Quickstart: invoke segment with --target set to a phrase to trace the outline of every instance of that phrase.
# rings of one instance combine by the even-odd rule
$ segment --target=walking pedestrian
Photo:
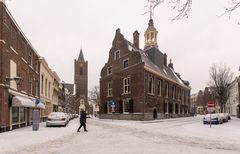
[[[86,128],[86,118],[89,118],[91,117],[87,117],[86,113],[84,112],[86,111],[81,111],[80,120],[80,125],[77,131],[78,133],[83,125],[84,129],[84,131],[87,132],[88,130]]]

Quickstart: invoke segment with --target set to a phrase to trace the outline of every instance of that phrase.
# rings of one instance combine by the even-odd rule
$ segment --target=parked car
[[[231,120],[231,117],[229,113],[224,113],[225,115],[228,119],[229,120]]]
[[[228,118],[226,114],[222,113],[218,113],[219,115],[223,120],[223,122],[228,122]]]
[[[223,122],[223,118],[224,120],[223,116],[222,116],[219,114],[211,114],[211,123],[214,124],[222,124]],[[203,120],[203,124],[210,124],[210,114],[208,114],[204,116]]]
[[[48,117],[46,124],[47,127],[52,126],[66,126],[68,124],[69,120],[68,115],[66,113],[60,112],[52,112]]]

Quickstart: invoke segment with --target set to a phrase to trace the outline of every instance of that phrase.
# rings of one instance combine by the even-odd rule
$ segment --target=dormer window
[[[111,66],[107,68],[107,75],[113,74],[112,73],[112,66]]]
[[[123,61],[123,68],[127,68],[129,65],[128,61],[129,63],[129,60],[127,59]]]
[[[115,51],[114,60],[116,60],[120,58],[120,50],[116,50],[118,51]]]

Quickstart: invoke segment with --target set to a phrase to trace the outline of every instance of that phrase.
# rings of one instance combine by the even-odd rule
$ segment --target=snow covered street
[[[199,117],[194,117],[174,119],[170,119],[150,121],[135,121],[101,120],[93,118],[87,120],[87,128],[90,132],[83,132],[83,128],[78,134],[76,131],[79,125],[79,120],[77,119],[71,121],[67,127],[45,127],[45,123],[42,123],[39,131],[32,131],[32,127],[23,128],[0,134],[0,154],[10,154],[14,153],[27,154],[33,153],[38,154],[47,153],[56,154],[60,153],[64,154],[66,153],[97,154],[95,153],[104,154],[204,154],[239,154],[240,148],[240,119],[233,118],[230,122],[219,125],[213,125],[211,129],[208,125],[202,125],[202,117],[198,116]]]

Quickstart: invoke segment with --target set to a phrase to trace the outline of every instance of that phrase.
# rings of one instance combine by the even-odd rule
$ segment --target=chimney
[[[167,67],[167,56],[165,52],[164,55],[164,66]]]
[[[134,31],[133,36],[133,44],[135,48],[139,49],[139,33],[136,29],[136,31]]]
[[[171,58],[170,61],[168,65],[168,67],[172,69],[173,70],[174,70],[172,60]]]

